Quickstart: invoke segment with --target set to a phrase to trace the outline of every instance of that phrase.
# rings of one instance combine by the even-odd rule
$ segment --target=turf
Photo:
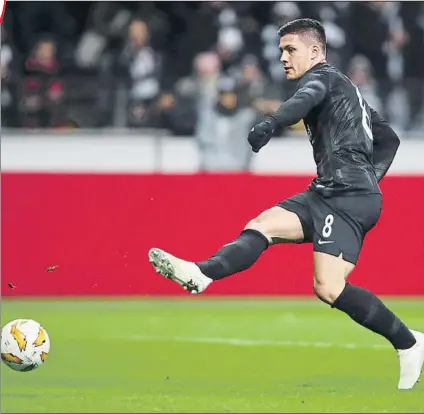
[[[43,324],[50,335],[52,345],[50,355],[44,366],[32,372],[24,373],[14,372],[2,364],[1,391],[1,412],[75,412],[282,412],[424,412],[424,384],[420,384],[412,391],[397,392],[398,361],[395,352],[379,337],[357,326],[347,317],[315,300],[296,300],[271,298],[234,300],[192,296],[182,299],[164,299],[38,300],[2,300],[2,325],[15,318],[33,318]],[[424,299],[407,299],[387,302],[412,328],[424,330]]]

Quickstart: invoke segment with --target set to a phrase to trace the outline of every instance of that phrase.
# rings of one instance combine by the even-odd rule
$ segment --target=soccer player
[[[317,174],[306,191],[289,198],[266,210],[247,224],[237,239],[225,245],[205,262],[185,261],[157,248],[150,249],[149,258],[158,273],[178,283],[192,293],[201,293],[214,281],[219,280],[251,267],[269,246],[280,243],[313,243],[313,289],[319,300],[345,313],[357,323],[387,339],[397,352],[400,364],[400,374],[398,389],[410,389],[418,382],[424,362],[424,334],[410,329],[371,292],[345,281],[355,267],[365,236],[378,222],[382,207],[382,196],[378,183],[386,174],[395,156],[400,142],[395,132],[365,101],[357,87],[340,71],[326,62],[326,36],[324,28],[318,21],[304,18],[288,22],[279,29],[281,60],[288,79],[299,80],[295,95],[283,103],[278,111],[253,127],[247,138],[255,153],[267,144],[276,128],[295,124],[303,119],[308,134],[317,168]]]

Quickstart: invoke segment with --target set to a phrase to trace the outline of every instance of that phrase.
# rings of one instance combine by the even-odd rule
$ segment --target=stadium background
[[[304,190],[315,172],[310,145],[301,123],[283,131],[260,154],[252,155],[245,139],[250,128],[263,114],[274,110],[294,91],[280,67],[276,29],[287,20],[301,16],[321,19],[328,33],[329,60],[352,76],[369,103],[389,120],[403,142],[389,175],[383,180],[384,206],[380,222],[368,237],[352,281],[379,294],[398,297],[391,304],[417,329],[423,329],[424,264],[424,5],[417,2],[28,2],[8,2],[1,37],[2,182],[1,251],[2,324],[14,318],[31,317],[43,323],[52,336],[51,367],[40,370],[37,387],[27,376],[17,378],[7,371],[2,379],[2,409],[6,411],[71,412],[211,411],[377,411],[389,407],[400,412],[415,412],[422,408],[422,393],[401,401],[389,391],[397,378],[392,354],[368,350],[384,348],[386,343],[349,323],[312,298],[311,246],[281,246],[269,250],[252,269],[211,286],[199,299],[157,276],[147,261],[147,250],[154,245],[191,260],[203,259],[234,237],[251,217],[285,197]],[[124,342],[126,352],[111,360],[108,349]],[[179,353],[190,356],[193,375],[176,357]],[[92,370],[90,351],[108,364]],[[281,401],[279,383],[287,396],[306,395],[305,402],[288,397]],[[85,336],[83,353],[71,343]],[[180,382],[159,382],[171,372]],[[337,387],[322,373],[329,369],[338,383]],[[353,398],[347,400],[344,389],[349,388]],[[330,357],[336,361],[330,368],[325,363]],[[341,352],[351,352],[348,364]],[[331,401],[323,399],[327,391],[332,394]],[[318,326],[328,326],[325,336]]]
[[[294,17],[309,16],[322,20],[328,32],[329,59],[351,75],[372,107],[385,114],[403,141],[390,175],[382,184],[386,200],[381,221],[368,239],[354,279],[384,294],[424,294],[423,230],[424,193],[423,162],[424,128],[423,105],[424,17],[422,3],[404,2],[335,3],[327,2],[103,2],[15,2],[8,4],[2,32],[2,295],[83,294],[177,294],[179,289],[155,276],[146,259],[149,247],[158,246],[192,260],[204,259],[226,241],[235,237],[248,219],[286,196],[303,190],[314,173],[311,151],[301,124],[286,130],[258,155],[253,156],[246,141],[247,132],[261,115],[276,108],[294,89],[279,66],[277,26]],[[250,271],[213,286],[208,293],[311,294],[310,246],[281,246],[266,253],[262,261]],[[408,243],[394,241],[407,230]],[[55,272],[45,272],[49,266],[58,266]],[[403,279],[386,275],[406,273]],[[18,286],[8,290],[7,283]],[[388,263],[387,257],[399,258]]]

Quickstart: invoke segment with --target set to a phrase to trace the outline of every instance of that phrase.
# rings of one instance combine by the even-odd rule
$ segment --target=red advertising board
[[[132,174],[77,174],[19,173],[9,172],[2,175],[1,191],[2,207],[1,225],[2,229],[2,295],[14,296],[65,295],[161,295],[188,294],[173,283],[158,276],[148,262],[147,253],[152,246],[160,247],[189,260],[203,260],[225,243],[235,238],[246,222],[264,209],[293,194],[304,190],[311,178],[302,176],[263,176],[246,174],[176,175]],[[384,205],[380,222],[367,237],[357,268],[350,278],[352,282],[366,287],[379,294],[424,295],[424,176],[389,176],[383,181]],[[312,245],[281,245],[270,248],[254,266],[247,271],[213,284],[204,294],[295,295],[312,295]]]

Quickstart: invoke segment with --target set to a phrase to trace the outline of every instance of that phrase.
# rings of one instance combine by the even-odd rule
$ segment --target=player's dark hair
[[[322,24],[318,21],[313,19],[307,18],[302,18],[300,19],[292,20],[281,26],[277,33],[281,37],[288,34],[303,33],[307,33],[312,35],[319,42],[324,53],[326,52],[326,35],[325,30]]]

